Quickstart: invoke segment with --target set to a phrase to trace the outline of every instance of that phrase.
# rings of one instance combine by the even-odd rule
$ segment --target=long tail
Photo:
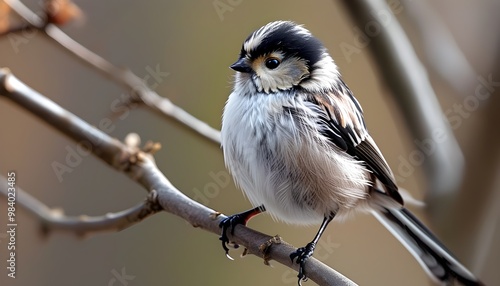
[[[445,285],[453,285],[453,281],[456,280],[466,286],[483,285],[472,273],[457,260],[435,236],[432,232],[419,221],[411,212],[404,208],[397,209],[395,208],[382,208],[371,212],[410,252],[431,277],[438,282]]]

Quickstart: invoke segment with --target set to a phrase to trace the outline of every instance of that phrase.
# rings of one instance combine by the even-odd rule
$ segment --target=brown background
[[[228,67],[237,57],[243,40],[251,31],[272,20],[283,19],[305,24],[329,49],[347,82],[363,106],[370,131],[393,168],[397,170],[401,158],[408,158],[414,138],[407,132],[392,97],[382,84],[367,47],[348,57],[340,49],[342,43],[354,45],[354,24],[337,1],[219,1],[232,4],[232,9],[219,16],[212,1],[110,1],[75,1],[85,13],[85,20],[62,27],[69,35],[93,51],[119,66],[128,67],[141,78],[157,67],[170,75],[157,84],[156,91],[212,126],[219,128],[223,105],[231,89],[232,72]],[[272,262],[273,268],[264,266],[261,259],[251,256],[240,260],[235,250],[236,262],[226,259],[216,236],[194,228],[175,216],[161,213],[119,233],[102,234],[82,239],[66,233],[55,233],[45,239],[39,236],[37,221],[22,210],[17,210],[17,276],[15,280],[6,277],[5,266],[6,253],[5,236],[0,237],[0,285],[7,285],[239,285],[296,285],[295,272]],[[156,157],[159,167],[181,191],[194,198],[198,189],[207,198],[200,201],[219,211],[229,214],[250,208],[249,203],[232,184],[218,184],[210,174],[226,175],[220,148],[144,109],[134,109],[124,118],[113,117],[111,106],[125,91],[75,59],[41,35],[23,35],[26,41],[16,47],[7,36],[0,39],[0,66],[10,68],[15,75],[35,89],[97,127],[103,118],[113,118],[116,128],[109,134],[121,140],[130,132],[137,132],[142,139],[161,142],[163,147]],[[17,172],[17,185],[52,207],[62,207],[68,215],[99,215],[128,208],[144,198],[144,190],[124,176],[112,170],[92,156],[87,156],[59,181],[52,167],[53,162],[64,163],[69,149],[75,150],[74,143],[5,99],[0,99],[0,172],[4,177],[11,169]],[[360,215],[344,223],[333,223],[326,232],[315,256],[361,285],[429,285],[428,279],[420,267],[400,244],[371,216]],[[432,6],[453,34],[480,76],[488,75],[498,44],[498,3],[491,1],[456,1],[446,0]],[[294,245],[301,246],[310,241],[317,229],[292,226],[275,222],[265,215],[252,220],[251,227],[272,235],[278,234]],[[496,234],[494,248],[486,250],[488,257],[482,265],[468,265],[491,285],[500,284],[498,269],[499,238]],[[472,135],[480,119],[480,110],[471,114],[455,131],[462,147],[474,145]],[[462,99],[428,71],[444,111]],[[425,177],[419,167],[401,185],[419,199],[425,198]],[[412,7],[412,1],[404,1],[403,10],[397,16],[423,59],[422,44],[405,12]],[[126,284],[112,279],[122,270],[135,277]],[[0,225],[6,224],[5,201],[1,198]],[[458,253],[469,246],[452,244],[454,251]],[[29,1],[31,9],[39,9],[41,1]],[[493,223],[498,234],[498,216],[493,216]],[[416,211],[427,222],[424,211]],[[452,68],[454,63],[442,62]]]

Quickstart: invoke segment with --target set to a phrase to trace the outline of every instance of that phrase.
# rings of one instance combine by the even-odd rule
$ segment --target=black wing
[[[334,144],[347,153],[359,160],[364,162],[366,166],[386,188],[387,194],[403,206],[403,199],[399,193],[391,170],[377,146],[367,131],[365,124],[361,107],[345,83],[341,80],[335,91],[310,97],[307,102],[312,103],[310,107],[318,113],[318,122],[321,132]]]

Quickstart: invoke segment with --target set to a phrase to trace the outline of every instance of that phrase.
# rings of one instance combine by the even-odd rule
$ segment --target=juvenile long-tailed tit
[[[424,225],[404,207],[392,172],[376,144],[367,131],[361,106],[343,80],[334,62],[321,42],[302,26],[288,21],[276,21],[263,26],[251,34],[244,42],[238,60],[230,67],[236,71],[234,87],[224,109],[222,125],[222,144],[225,162],[236,183],[244,192],[255,208],[229,217],[221,221],[223,247],[227,255],[228,231],[233,231],[236,224],[246,224],[251,217],[265,211],[278,220],[294,224],[322,224],[312,242],[290,254],[290,258],[299,264],[299,284],[306,276],[304,266],[307,260],[313,253],[316,245],[327,225],[335,218],[345,217],[357,210],[370,211],[397,237],[434,279],[448,285],[456,280],[465,285],[482,285],[477,278],[454,258],[450,253]]]

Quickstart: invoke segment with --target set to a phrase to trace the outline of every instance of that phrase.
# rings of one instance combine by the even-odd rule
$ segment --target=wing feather
[[[377,178],[385,187],[387,194],[403,206],[403,200],[399,192],[392,172],[382,154],[376,144],[367,131],[361,107],[344,82],[340,81],[338,86],[335,90],[310,97],[308,101],[313,109],[319,114],[318,118],[319,130],[334,144],[342,150],[354,157],[364,162],[366,166]]]

